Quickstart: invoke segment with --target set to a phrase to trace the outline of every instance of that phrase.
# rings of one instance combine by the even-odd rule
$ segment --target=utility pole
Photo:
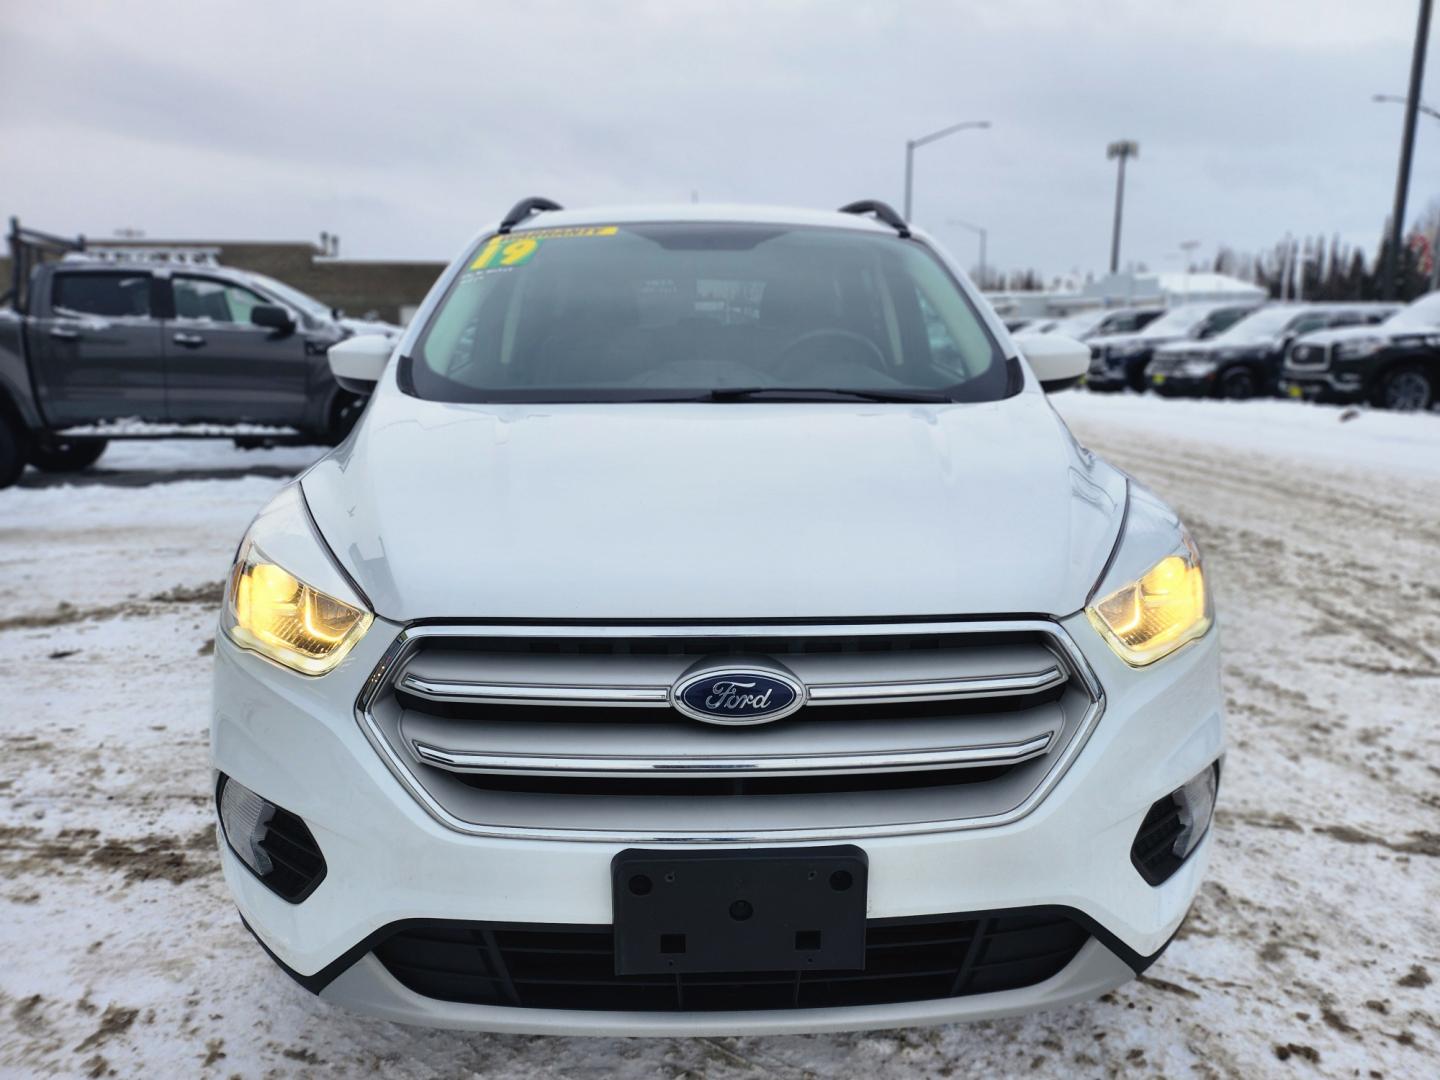
[[[1118,169],[1110,265],[1111,275],[1118,272],[1126,163],[1127,159],[1138,155],[1138,143],[1132,140],[1121,140],[1107,145],[1107,159],[1118,159]]]
[[[912,211],[913,176],[913,162],[914,152],[917,148],[963,130],[987,129],[991,126],[989,121],[964,121],[915,139],[907,140],[906,145],[904,198],[903,217],[908,223],[911,219]]]
[[[1382,280],[1381,299],[1395,299],[1397,287],[1396,277],[1403,231],[1416,128],[1422,87],[1433,0],[1420,0],[1416,33],[1412,55],[1412,61],[1394,202],[1390,225],[1390,234]]]

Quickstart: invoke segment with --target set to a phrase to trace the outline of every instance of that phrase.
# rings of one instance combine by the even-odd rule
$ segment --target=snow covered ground
[[[240,926],[223,888],[213,847],[206,746],[210,642],[222,575],[246,521],[315,450],[236,451],[227,443],[149,443],[113,447],[94,471],[68,480],[28,473],[23,486],[0,494],[0,1076],[663,1076],[667,1077],[824,1076],[1435,1076],[1440,1055],[1440,479],[1440,417],[1359,413],[1279,402],[1235,404],[1065,393],[1054,399],[1078,436],[1171,499],[1201,538],[1222,613],[1231,740],[1210,879],[1178,940],[1146,977],[1094,1003],[1035,1016],[969,1026],[813,1037],[610,1040],[474,1036],[409,1029],[347,1015],[313,1000],[274,968]]]

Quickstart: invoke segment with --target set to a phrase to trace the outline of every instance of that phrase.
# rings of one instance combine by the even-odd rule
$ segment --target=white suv
[[[1144,970],[1174,935],[1201,883],[1224,744],[1216,635],[1197,549],[1170,509],[1075,441],[1043,396],[1085,372],[1085,348],[1052,336],[1013,340],[953,262],[882,203],[857,203],[837,213],[693,206],[570,212],[531,198],[481,235],[443,275],[400,343],[357,337],[330,351],[336,376],[374,397],[353,435],[264,508],[239,546],[217,643],[212,746],[224,873],[248,927],[290,976],[328,1000],[402,1022],[484,1030],[630,1034],[820,1031],[991,1017],[1093,997]]]

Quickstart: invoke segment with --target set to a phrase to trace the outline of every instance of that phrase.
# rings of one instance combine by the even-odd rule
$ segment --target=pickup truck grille
[[[1300,344],[1293,347],[1288,356],[1286,366],[1300,369],[1321,370],[1329,367],[1329,350],[1327,346],[1319,344]]]
[[[1096,717],[1101,696],[1079,655],[1053,623],[1013,624],[675,628],[418,628],[403,635],[373,675],[360,703],[361,724],[398,776],[437,818],[463,831],[655,838],[900,831],[1009,818],[1057,774],[1077,738]],[[737,728],[702,724],[671,707],[670,688],[698,663],[782,666],[806,688],[806,705],[774,723]]]

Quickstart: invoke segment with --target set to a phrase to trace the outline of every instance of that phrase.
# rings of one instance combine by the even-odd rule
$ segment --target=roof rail
[[[502,220],[498,230],[499,234],[508,234],[517,225],[533,214],[544,211],[554,211],[564,209],[561,205],[547,198],[533,196],[521,200],[512,207]]]
[[[903,218],[887,203],[877,200],[859,200],[840,207],[838,212],[856,214],[874,214],[877,219],[895,229],[901,238],[909,238],[911,234],[910,228]]]

